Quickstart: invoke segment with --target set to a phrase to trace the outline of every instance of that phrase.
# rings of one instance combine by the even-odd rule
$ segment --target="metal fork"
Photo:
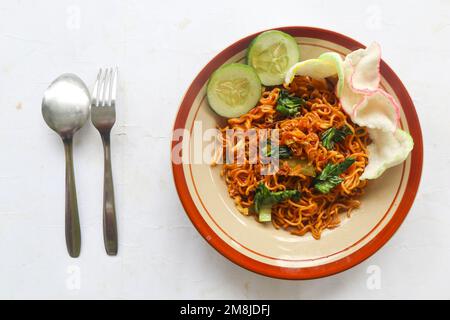
[[[110,132],[116,120],[115,104],[116,100],[117,83],[118,69],[109,68],[104,70],[100,69],[93,90],[91,106],[91,119],[93,124],[98,130],[102,139],[104,151],[104,184],[103,207],[103,231],[105,248],[108,255],[117,255],[118,247],[118,243],[117,226],[115,209],[114,190],[111,162],[110,139]]]

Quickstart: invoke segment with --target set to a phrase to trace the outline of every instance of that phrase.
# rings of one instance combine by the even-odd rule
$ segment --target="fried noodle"
[[[359,179],[368,161],[367,146],[370,142],[367,130],[354,124],[344,112],[334,92],[334,85],[328,81],[322,81],[297,76],[286,90],[304,99],[306,103],[295,117],[283,117],[276,110],[277,101],[282,87],[276,87],[263,92],[258,105],[247,113],[237,118],[229,119],[226,127],[220,128],[224,146],[231,143],[224,134],[227,129],[243,130],[256,129],[279,129],[279,144],[289,146],[294,157],[307,160],[315,169],[318,175],[328,163],[338,163],[350,156],[356,160],[348,170],[340,176],[344,181],[325,195],[315,190],[312,184],[314,178],[297,172],[293,173],[287,161],[280,159],[280,168],[275,174],[265,175],[260,174],[261,164],[248,162],[223,164],[221,172],[228,188],[229,195],[233,198],[237,208],[242,214],[258,216],[251,210],[256,188],[262,181],[271,192],[293,189],[301,191],[301,198],[297,200],[290,199],[272,206],[272,223],[275,228],[284,229],[295,235],[303,236],[309,232],[316,239],[320,239],[323,230],[337,227],[340,223],[342,214],[349,216],[354,209],[360,206],[358,198],[363,192],[367,182]],[[332,126],[337,128],[345,125],[352,131],[343,141],[336,143],[332,151],[327,149],[320,143],[320,134]]]

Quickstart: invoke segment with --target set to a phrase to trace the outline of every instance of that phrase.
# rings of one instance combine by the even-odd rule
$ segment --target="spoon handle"
[[[103,208],[103,225],[104,243],[107,254],[111,256],[117,255],[118,249],[118,243],[117,226],[115,206],[115,202],[113,181],[111,161],[110,140],[110,134],[108,133],[101,134],[104,150],[104,185]]]
[[[66,243],[69,255],[74,258],[78,257],[80,255],[81,243],[81,238],[80,225],[78,211],[77,199],[73,163],[73,147],[72,138],[63,138],[66,163],[66,181],[65,216],[65,223]]]

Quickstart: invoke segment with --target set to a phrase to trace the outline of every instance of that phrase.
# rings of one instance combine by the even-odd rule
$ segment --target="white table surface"
[[[213,6],[191,1],[23,1],[3,1],[0,5],[0,237],[0,298],[58,298],[62,299],[103,298],[274,298],[301,299],[324,298],[450,298],[450,211],[449,86],[450,60],[450,1],[372,1],[370,5],[357,1],[297,1],[285,0],[274,6],[274,1],[222,1]],[[197,73],[215,54],[243,36],[268,28],[287,25],[307,25],[335,30],[368,44],[375,39],[381,44],[385,60],[401,78],[415,102],[423,130],[425,159],[421,186],[414,205],[404,223],[388,244],[366,261],[346,272],[327,278],[309,281],[284,281],[266,278],[242,269],[221,256],[201,238],[184,213],[175,191],[169,160],[171,129],[182,95]],[[103,165],[101,141],[95,128],[89,123],[76,135],[74,149],[75,165],[83,243],[81,258],[73,260],[67,256],[64,237],[64,164],[62,143],[57,135],[47,128],[41,117],[41,102],[43,91],[52,80],[65,71],[77,73],[92,87],[98,67],[118,65],[120,69],[118,120],[112,135],[112,147],[121,254],[114,258],[105,256],[102,235],[102,199]],[[374,275],[379,275],[379,286],[370,285]]]

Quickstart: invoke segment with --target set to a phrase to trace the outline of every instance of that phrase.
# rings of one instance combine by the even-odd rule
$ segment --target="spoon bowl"
[[[62,137],[70,137],[84,125],[88,119],[89,115],[90,97],[89,90],[80,78],[73,74],[63,74],[51,83],[47,90],[45,91],[42,103],[42,112],[44,119],[48,126],[56,132]]]

